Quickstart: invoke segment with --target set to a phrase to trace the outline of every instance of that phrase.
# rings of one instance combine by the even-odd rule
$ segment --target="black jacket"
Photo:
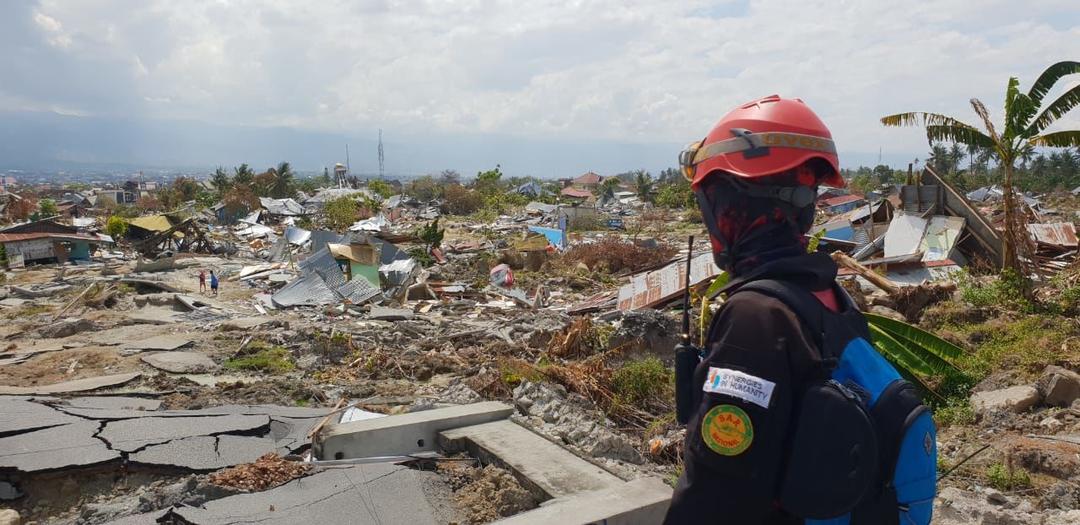
[[[818,369],[816,346],[795,313],[777,299],[751,291],[734,294],[722,307],[714,319],[709,331],[706,357],[696,369],[694,379],[705,390],[697,412],[688,425],[684,453],[684,472],[677,485],[665,524],[799,524],[803,521],[778,509],[775,500],[791,429],[793,397]],[[750,280],[766,278],[783,279],[817,290],[829,288],[836,276],[836,265],[823,253],[777,260],[733,281],[729,288]]]

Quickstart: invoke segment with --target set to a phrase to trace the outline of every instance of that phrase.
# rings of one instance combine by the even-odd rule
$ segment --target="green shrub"
[[[367,188],[374,193],[385,199],[395,195],[395,190],[391,184],[381,179],[372,179],[367,182]]]
[[[343,230],[349,227],[359,219],[360,205],[353,197],[347,196],[342,196],[326,202],[323,209],[325,222],[327,227],[333,230]]]
[[[128,232],[128,222],[123,218],[117,215],[114,215],[109,217],[106,223],[105,232],[115,240],[121,239]]]
[[[942,427],[956,425],[967,425],[975,423],[975,415],[972,407],[967,397],[958,396],[948,398],[945,403],[935,408],[934,413],[934,419],[936,423]]]
[[[671,395],[674,382],[674,373],[655,357],[651,357],[641,360],[628,362],[612,374],[612,388],[619,403],[628,404],[638,406],[649,404],[654,398],[663,396],[665,398]]]
[[[1006,491],[1031,487],[1031,481],[1030,476],[1027,471],[1021,468],[1012,469],[1000,463],[994,463],[988,467],[986,474],[987,482],[993,487],[999,490]]]
[[[1021,277],[1012,270],[1004,270],[1000,275],[988,281],[980,281],[965,273],[960,275],[958,280],[962,299],[973,306],[980,308],[994,308],[1030,312],[1034,311],[1034,305],[1026,299],[1024,291],[1025,284]]]
[[[279,346],[267,346],[263,344],[253,343],[245,354],[228,359],[224,364],[225,368],[234,370],[257,371],[273,374],[281,374],[294,370],[296,367],[288,350]]]

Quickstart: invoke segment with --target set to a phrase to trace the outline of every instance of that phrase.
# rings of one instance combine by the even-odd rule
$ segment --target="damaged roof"
[[[1047,224],[1027,224],[1028,230],[1038,243],[1053,246],[1065,248],[1076,248],[1080,243],[1078,239],[1074,223],[1051,223]]]

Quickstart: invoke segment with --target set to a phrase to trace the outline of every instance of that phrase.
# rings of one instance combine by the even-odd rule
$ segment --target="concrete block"
[[[313,442],[313,451],[316,458],[326,460],[405,455],[436,450],[438,432],[505,419],[513,412],[512,406],[499,402],[483,402],[366,420],[326,425]]]
[[[551,501],[536,509],[494,522],[499,525],[543,525],[555,523],[578,524],[633,525],[662,522],[669,506],[673,490],[657,478],[641,478],[610,488],[582,493],[572,496]]]
[[[439,434],[439,445],[448,452],[465,451],[485,464],[493,463],[511,471],[525,487],[542,500],[620,486],[624,484],[621,479],[537,434],[509,420],[504,420],[445,431]]]

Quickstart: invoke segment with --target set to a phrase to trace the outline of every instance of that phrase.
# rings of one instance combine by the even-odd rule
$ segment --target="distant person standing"
[[[206,276],[206,270],[200,270],[198,275],[199,281],[199,285],[200,293],[205,293],[207,289]]]
[[[210,272],[210,286],[212,295],[217,296],[218,292],[219,284],[219,280],[212,269]]]

